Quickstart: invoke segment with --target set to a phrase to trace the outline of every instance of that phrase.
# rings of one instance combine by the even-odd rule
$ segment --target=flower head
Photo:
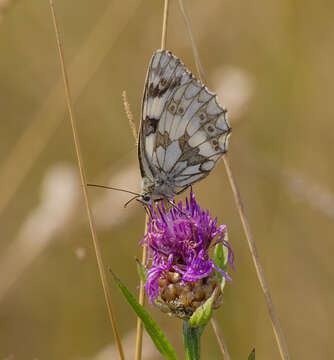
[[[145,285],[147,294],[152,302],[164,293],[168,298],[168,293],[176,291],[176,296],[186,296],[191,303],[196,297],[189,299],[189,295],[182,292],[185,288],[193,289],[201,285],[210,283],[215,284],[219,281],[215,274],[214,269],[221,273],[227,280],[231,281],[230,277],[222,269],[218,268],[210,258],[208,252],[211,247],[221,242],[228,250],[228,262],[233,268],[233,254],[229,244],[224,238],[227,232],[226,225],[217,226],[217,218],[213,219],[208,211],[204,211],[196,202],[194,195],[191,191],[189,201],[187,197],[185,207],[181,202],[169,210],[165,209],[163,202],[155,208],[150,208],[152,215],[148,224],[147,232],[141,243],[146,244],[152,255],[152,262],[147,275],[147,280]],[[175,290],[175,286],[171,288],[170,284],[176,284],[179,290]],[[211,281],[205,281],[210,277]],[[217,286],[212,284],[213,289]],[[169,287],[166,292],[164,288]]]

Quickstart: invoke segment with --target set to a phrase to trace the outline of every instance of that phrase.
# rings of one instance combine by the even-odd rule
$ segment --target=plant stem
[[[183,332],[184,344],[186,360],[199,360],[200,358],[200,330],[197,326],[197,328],[193,328],[189,326],[189,324],[188,320],[184,320],[183,323]]]
[[[124,360],[124,354],[112,306],[110,291],[107,280],[102,257],[100,245],[98,240],[91,208],[88,197],[86,175],[83,161],[78,133],[75,119],[72,106],[72,102],[67,73],[64,60],[62,44],[54,7],[54,0],[50,0],[50,5],[57,43],[65,89],[66,100],[70,117],[74,142],[77,158],[83,194],[91,232],[100,275],[107,307],[119,353],[121,359]]]
[[[251,255],[257,275],[259,281],[266,300],[268,310],[277,343],[280,353],[282,359],[288,360],[290,359],[287,346],[282,329],[281,329],[278,317],[272,301],[271,293],[266,281],[264,273],[253,236],[252,235],[242,200],[230,163],[226,154],[224,154],[223,159],[235,200],[237,208],[248,244],[251,254]]]
[[[223,337],[220,329],[216,319],[212,316],[211,320],[210,321],[217,339],[222,353],[225,360],[231,360],[227,347],[223,339]]]
[[[138,316],[137,321],[137,332],[136,343],[135,360],[141,360],[142,354],[142,346],[143,326],[142,322]],[[169,0],[164,0],[163,22],[162,25],[161,50],[165,49],[166,46],[167,32],[168,8]],[[145,290],[143,281],[140,281],[139,299],[139,303],[144,307],[145,299]],[[142,264],[146,264],[147,251],[147,247],[143,246],[142,260]],[[145,220],[145,234],[147,229],[148,215],[146,215]]]
[[[41,100],[41,103],[34,117],[28,122],[20,135],[16,138],[15,143],[10,151],[6,154],[6,158],[0,162],[0,187],[1,191],[0,204],[0,216],[4,212],[23,183],[27,175],[36,163],[38,158],[42,153],[57,129],[64,119],[64,110],[62,101],[63,95],[63,79],[61,78],[55,81],[48,95]],[[127,17],[122,16],[122,7],[119,2],[113,1],[109,1],[105,10],[91,30],[87,35],[83,44],[77,52],[67,67],[70,74],[71,72],[71,87],[74,100],[78,99],[82,93],[86,88],[88,83],[101,65],[112,47],[122,33],[124,29],[134,16],[142,0],[133,0],[127,11]],[[110,27],[111,19],[113,19],[113,31],[110,31]],[[108,33],[107,38],[104,34]]]
[[[258,279],[265,297],[268,309],[277,344],[282,359],[288,360],[290,359],[286,342],[281,328],[275,308],[273,304],[269,288],[266,281],[263,270],[257,250],[255,242],[252,235],[242,200],[242,198],[235,179],[227,154],[223,154],[223,158],[224,164],[233,194],[237,209],[242,223],[243,228],[248,244],[256,271]],[[202,68],[196,44],[192,32],[189,19],[187,15],[183,4],[183,0],[179,0],[180,8],[183,15],[191,42],[195,60],[200,79],[204,84],[208,84],[205,80],[203,68]]]
[[[143,328],[143,324],[140,318],[138,316],[137,319],[137,330],[136,343],[135,360],[140,360],[142,356],[142,344]],[[139,301],[140,305],[144,306],[145,302],[145,289],[143,280],[140,280]],[[147,246],[143,244],[142,257],[142,264],[145,265],[147,261]],[[147,229],[148,216],[146,213],[145,220],[145,225],[144,234],[146,233]]]
[[[169,0],[164,0],[164,5],[163,20],[162,29],[161,46],[161,50],[165,50],[166,49],[167,31],[168,13]]]

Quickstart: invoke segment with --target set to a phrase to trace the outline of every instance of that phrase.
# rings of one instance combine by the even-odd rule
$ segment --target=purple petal
[[[148,272],[148,276],[146,284],[146,290],[151,302],[159,295],[159,279],[164,271],[172,269],[182,275],[182,280],[187,281],[194,282],[209,275],[215,267],[207,252],[209,248],[217,243],[221,243],[228,248],[228,262],[233,269],[234,256],[229,243],[223,239],[227,231],[226,225],[221,225],[217,227],[218,218],[212,218],[210,212],[202,209],[196,202],[194,193],[191,191],[190,196],[186,198],[185,206],[183,206],[181,201],[177,204],[177,208],[173,207],[167,211],[162,201],[156,209],[151,208],[152,216],[147,225],[147,232],[140,242],[140,245],[146,244],[151,255],[151,267]],[[216,270],[222,273],[223,276],[230,281],[230,277],[222,270],[218,268]]]

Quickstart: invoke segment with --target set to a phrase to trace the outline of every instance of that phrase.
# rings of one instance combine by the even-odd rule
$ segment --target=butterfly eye
[[[160,80],[160,84],[163,86],[165,86],[167,82],[167,80],[163,78]]]
[[[150,196],[146,195],[145,195],[141,198],[146,202],[150,201]]]
[[[184,112],[184,111],[183,107],[181,107],[178,109],[178,113],[182,115]]]
[[[207,129],[209,132],[213,132],[214,130],[213,126],[209,125],[207,128]]]

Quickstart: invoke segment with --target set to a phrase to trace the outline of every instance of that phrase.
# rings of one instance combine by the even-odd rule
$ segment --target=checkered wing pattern
[[[142,176],[153,182],[160,179],[164,179],[173,187],[175,194],[177,188],[184,188],[207,176],[228,148],[228,138],[231,130],[227,120],[227,111],[218,104],[216,95],[212,93],[192,75],[182,62],[169,51],[159,50],[152,57],[146,79],[142,108],[142,117],[139,138],[138,153]]]

